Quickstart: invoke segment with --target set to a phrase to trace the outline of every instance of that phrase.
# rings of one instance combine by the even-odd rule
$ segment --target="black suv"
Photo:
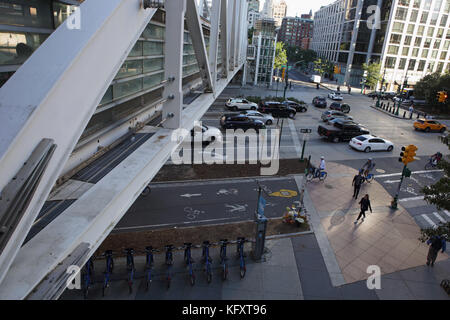
[[[340,111],[344,113],[349,113],[350,111],[350,107],[349,105],[345,103],[334,102],[332,103],[331,103],[329,107],[330,109]]]
[[[232,114],[228,115],[221,116],[220,122],[222,129],[242,129],[245,131],[248,129],[255,129],[257,133],[260,129],[264,129],[265,127],[264,123],[259,120],[255,120],[243,114]]]
[[[327,102],[325,97],[323,96],[317,96],[313,98],[312,103],[315,107],[324,108],[328,107],[327,106]]]
[[[296,102],[287,100],[281,103],[283,104],[290,107],[294,108],[296,111],[297,112],[306,112],[307,110],[307,105],[305,104],[300,104]]]
[[[296,112],[295,108],[291,107],[279,102],[273,101],[261,101],[259,105],[258,111],[265,113],[270,113],[274,117],[288,117],[292,119],[296,116]]]

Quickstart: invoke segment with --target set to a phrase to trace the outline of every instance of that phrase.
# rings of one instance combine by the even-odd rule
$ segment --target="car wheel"
[[[366,147],[364,150],[364,152],[366,152],[367,153],[371,151],[371,148],[370,147]]]
[[[338,143],[340,141],[339,137],[335,137],[331,140],[335,143]]]
[[[233,106],[235,107],[232,107],[233,112],[234,111],[238,111],[238,107],[237,106]]]
[[[290,114],[289,112],[289,118],[293,119],[295,117],[295,113],[291,112]]]
[[[267,120],[266,123],[266,125],[271,125],[272,124],[272,120]]]
[[[416,127],[413,128],[415,129],[413,130],[418,131],[418,128]]]
[[[350,108],[344,108],[342,111],[342,112],[347,113],[351,112],[350,111]]]
[[[302,108],[301,111],[302,112],[306,112],[308,110],[306,108]]]
[[[444,126],[443,128],[441,128],[439,132],[442,133],[444,133],[446,129]]]
[[[256,107],[253,106],[249,109],[252,110],[256,110]]]
[[[425,132],[430,132],[431,128],[430,130],[430,127],[427,127],[425,130]]]
[[[388,147],[387,150],[389,152],[391,152],[393,150],[393,146],[392,145]]]

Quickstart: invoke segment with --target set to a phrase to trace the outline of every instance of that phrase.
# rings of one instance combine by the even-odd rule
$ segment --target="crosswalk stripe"
[[[423,200],[424,198],[424,196],[418,196],[416,197],[404,198],[397,200],[400,202],[408,201],[419,200]]]
[[[446,210],[442,211],[450,218],[450,214],[448,210]]]
[[[441,222],[446,223],[446,220],[441,217],[437,212],[433,212],[433,215],[441,221]]]
[[[429,217],[424,214],[421,215],[423,219],[429,223],[433,228],[437,228],[437,226]]]

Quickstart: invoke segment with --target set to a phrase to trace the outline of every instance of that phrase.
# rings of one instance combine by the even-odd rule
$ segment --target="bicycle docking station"
[[[256,230],[255,239],[252,246],[252,256],[253,260],[261,262],[263,255],[265,247],[265,242],[267,226],[268,219],[264,216],[264,210],[266,202],[264,198],[261,194],[261,188],[259,188],[258,193],[258,203],[257,210],[255,213]]]

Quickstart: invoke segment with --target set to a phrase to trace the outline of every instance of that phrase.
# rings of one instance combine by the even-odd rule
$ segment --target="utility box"
[[[312,75],[311,78],[311,82],[316,83],[320,83],[321,81],[321,77],[318,75]]]

